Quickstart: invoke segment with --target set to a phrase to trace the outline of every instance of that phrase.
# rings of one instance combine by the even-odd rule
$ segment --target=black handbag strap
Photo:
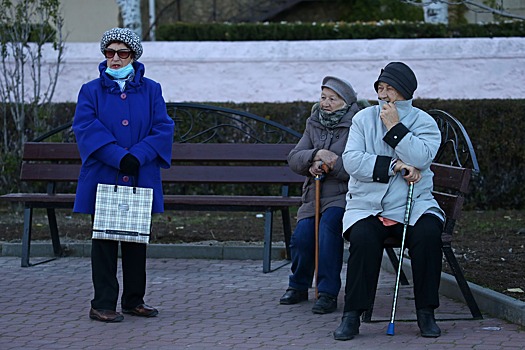
[[[129,176],[133,179],[132,180],[133,193],[136,193],[136,187],[138,187],[138,174],[135,176]],[[118,186],[118,180],[120,172],[120,170],[117,170],[117,171],[114,188],[114,192],[117,192]]]

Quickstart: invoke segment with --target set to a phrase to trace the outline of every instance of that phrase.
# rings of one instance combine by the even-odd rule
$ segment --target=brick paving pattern
[[[484,314],[484,320],[471,320],[469,310],[464,304],[442,297],[441,305],[436,314],[443,335],[435,339],[423,338],[418,335],[411,285],[400,288],[394,336],[385,335],[391,311],[395,275],[385,272],[381,273],[372,323],[362,324],[359,335],[351,341],[342,342],[333,340],[332,333],[338,325],[342,314],[343,292],[339,294],[339,308],[334,314],[316,315],[310,311],[313,304],[313,289],[308,302],[290,306],[280,305],[278,301],[287,286],[289,265],[267,274],[262,273],[260,261],[244,260],[148,259],[148,289],[145,302],[159,309],[159,317],[148,319],[126,315],[123,322],[113,325],[88,319],[89,304],[92,294],[90,259],[86,258],[65,258],[28,268],[21,268],[18,257],[0,257],[0,349],[267,349],[320,349],[472,349],[485,350],[525,348],[525,331],[519,326]]]

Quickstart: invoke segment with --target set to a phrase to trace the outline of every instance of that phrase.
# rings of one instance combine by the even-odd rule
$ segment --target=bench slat
[[[268,207],[279,208],[284,207],[297,206],[301,204],[301,197],[297,196],[286,197],[282,196],[244,196],[200,195],[164,195],[164,201],[166,208],[176,205],[183,206],[233,206],[256,207]],[[59,194],[49,195],[45,193],[10,193],[2,196],[2,199],[11,202],[23,202],[31,207],[35,207],[35,204],[43,204],[37,207],[48,207],[51,205],[66,205],[60,207],[72,207],[75,199],[75,194]]]
[[[221,161],[240,162],[244,161],[252,163],[259,162],[286,162],[288,154],[295,146],[294,144],[202,144],[195,144],[175,143],[172,148],[172,161]]]
[[[297,174],[292,171],[286,166],[196,166],[178,165],[167,169],[162,169],[162,177],[163,183],[213,183],[266,184],[285,184],[289,183],[300,184],[304,182],[304,177]],[[80,164],[23,163],[22,167],[21,176],[21,180],[26,181],[44,181],[77,182],[80,171]]]
[[[434,173],[434,177],[433,179],[435,188],[445,188],[464,193],[468,193],[468,185],[470,181],[471,177],[471,169],[452,166],[441,164],[434,163],[431,165],[431,169]]]
[[[30,203],[35,202],[58,203],[74,203],[75,194],[71,193],[72,194],[55,194],[51,195],[46,193],[11,193],[9,194],[2,195],[2,199],[7,201],[14,202],[25,202]]]
[[[164,195],[164,203],[168,206],[172,204],[189,205],[212,205],[210,206],[219,205],[217,206],[230,205],[234,206],[238,205],[253,206],[282,207],[297,206],[301,204],[301,197],[297,196],[286,197],[282,196],[239,196],[195,195]]]
[[[39,142],[28,142],[24,144],[23,157],[23,161],[42,160],[53,160],[60,161],[58,160],[73,161],[80,161],[80,155],[76,143],[65,143],[47,142],[43,143]]]
[[[68,164],[46,163],[23,163],[21,169],[21,173],[20,177],[22,181],[47,181],[70,182],[77,182],[80,171],[81,164]]]
[[[162,176],[163,183],[233,183],[246,184],[267,183],[284,184],[291,183],[300,184],[304,182],[304,177],[297,174],[290,170],[289,166],[192,166],[178,165],[168,169],[163,169]]]
[[[172,162],[185,161],[214,161],[249,162],[253,163],[258,162],[286,162],[288,153],[296,146],[293,144],[197,144],[175,143],[172,147]],[[80,155],[76,143],[33,142],[29,142],[24,145],[23,160],[28,161],[40,160],[65,161],[80,161]]]

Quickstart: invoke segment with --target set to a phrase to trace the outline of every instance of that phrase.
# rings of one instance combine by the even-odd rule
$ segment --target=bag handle
[[[133,178],[132,181],[133,193],[136,194],[136,188],[138,185],[138,174],[135,176],[129,176]],[[117,171],[114,188],[114,192],[117,192],[118,188],[118,180],[120,172],[120,170],[117,170]]]

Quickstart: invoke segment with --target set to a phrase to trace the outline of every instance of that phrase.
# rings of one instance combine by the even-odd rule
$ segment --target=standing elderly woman
[[[102,35],[100,50],[106,59],[99,64],[100,77],[82,85],[78,98],[73,127],[82,161],[74,207],[74,212],[94,214],[97,184],[117,184],[123,186],[131,186],[133,177],[138,179],[137,186],[153,188],[153,213],[163,212],[163,196],[161,184],[160,168],[169,168],[171,161],[171,150],[174,128],[174,122],[167,114],[160,84],[144,76],[145,66],[137,61],[142,55],[143,49],[139,36],[127,28],[113,28]],[[89,314],[90,319],[106,322],[121,322],[124,317],[116,309],[119,292],[117,276],[118,241],[93,239],[91,255],[94,296]],[[136,316],[151,317],[158,315],[158,310],[145,304],[144,299],[146,287],[146,244],[121,242],[123,280],[123,289],[121,301],[122,312]]]
[[[337,297],[341,287],[340,275],[342,267],[344,244],[342,236],[342,221],[345,205],[345,197],[349,176],[344,169],[341,156],[345,146],[354,114],[359,110],[355,92],[350,83],[342,79],[327,75],[322,81],[320,101],[313,106],[311,115],[306,122],[306,128],[302,137],[288,157],[289,165],[294,172],[306,176],[302,193],[302,204],[298,211],[296,228],[292,236],[290,245],[292,262],[288,288],[279,303],[289,305],[308,300],[308,289],[312,284],[315,266],[315,201],[316,181],[321,181],[319,233],[318,289],[319,297],[311,311],[317,314],[333,313],[337,307]],[[315,180],[315,176],[324,176],[323,180]]]

